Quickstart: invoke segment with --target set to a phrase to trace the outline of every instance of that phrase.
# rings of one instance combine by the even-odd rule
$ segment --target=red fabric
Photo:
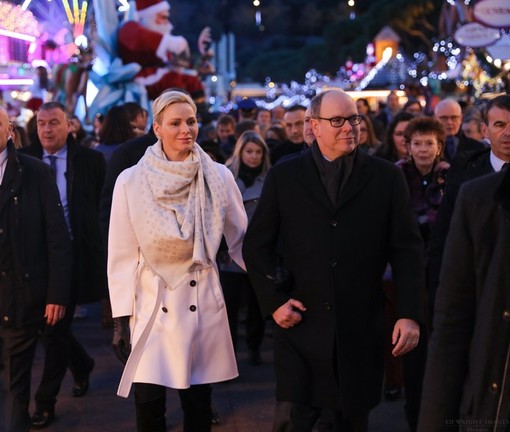
[[[161,2],[161,0],[137,0],[136,3],[136,7],[138,11],[142,10],[155,5]]]
[[[147,77],[155,73],[157,68],[164,68],[164,63],[155,53],[163,37],[161,34],[150,30],[134,21],[129,21],[119,29],[118,38],[118,48],[119,56],[125,65],[133,62],[141,65],[142,69],[137,75],[137,77]],[[148,95],[150,99],[155,99],[165,90],[172,87],[182,88],[189,92],[192,96],[203,91],[203,86],[198,77],[169,70],[158,82],[147,86]]]
[[[30,98],[26,103],[26,108],[31,110],[34,112],[38,111],[40,107],[43,103],[43,100],[40,98]]]
[[[128,21],[119,29],[118,36],[118,53],[124,64],[134,62],[139,64],[143,67],[152,67],[163,66],[162,60],[156,56],[157,49],[163,37],[160,33],[148,29],[135,21]]]

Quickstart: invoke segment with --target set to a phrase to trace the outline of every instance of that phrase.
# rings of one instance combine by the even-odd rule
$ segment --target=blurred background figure
[[[49,78],[47,69],[41,65],[36,68],[36,73],[33,80],[33,84],[31,85],[29,90],[31,94],[31,98],[26,102],[26,108],[32,110],[34,113],[37,112],[41,105],[46,101],[48,93],[51,89],[52,84]]]
[[[377,120],[376,115],[372,110],[367,99],[365,98],[360,98],[356,100],[356,104],[359,114],[370,118],[374,129],[375,134],[378,140],[381,141],[384,139],[385,130],[385,126],[381,121]]]
[[[416,116],[422,115],[423,113],[423,108],[419,100],[410,98],[404,105],[402,109],[403,113],[404,112],[410,113]]]
[[[279,122],[273,122],[266,132],[265,140],[270,150],[280,144],[284,142],[287,138],[287,136],[284,127],[279,124]]]
[[[482,114],[479,108],[473,105],[466,108],[463,113],[462,120],[461,129],[464,135],[469,138],[485,143],[484,138],[482,131]]]
[[[257,113],[256,117],[256,121],[259,126],[261,133],[261,135],[264,139],[267,130],[270,126],[272,121],[272,118],[271,111],[267,109],[261,108],[260,108]]]
[[[81,145],[83,141],[87,136],[87,134],[83,127],[81,120],[75,115],[71,115],[69,118],[70,124],[70,132],[77,143]]]
[[[225,251],[219,255],[220,278],[225,298],[231,334],[235,349],[237,349],[239,310],[244,302],[246,306],[246,341],[249,352],[249,362],[253,365],[258,365],[262,363],[260,348],[263,339],[265,323],[253,288],[246,272],[233,262]],[[250,220],[258,203],[266,175],[270,167],[269,150],[263,138],[256,131],[245,131],[238,140],[233,154],[226,164],[233,174],[236,182],[241,192],[248,219]]]
[[[229,157],[233,152],[236,141],[234,136],[236,121],[234,117],[228,114],[224,114],[218,118],[216,125],[216,139],[220,146],[224,158],[225,157]]]
[[[404,131],[407,125],[414,117],[412,114],[403,112],[396,115],[390,124],[387,131],[385,140],[376,152],[375,155],[391,162],[396,162],[401,159],[406,159],[408,155],[408,151],[406,145],[404,135]]]
[[[274,165],[280,158],[293,153],[298,153],[306,147],[303,135],[305,113],[306,109],[304,106],[298,105],[294,105],[286,109],[283,120],[287,138],[288,139],[271,150],[271,163]]]
[[[131,125],[136,136],[141,136],[145,134],[147,130],[148,122],[148,112],[137,103],[133,102],[128,102],[123,105],[126,112]]]
[[[253,99],[246,98],[241,100],[238,104],[238,121],[247,120],[256,120],[257,112],[257,105]]]
[[[362,151],[370,155],[374,155],[379,148],[381,144],[377,138],[375,134],[371,120],[368,116],[362,115],[362,121],[360,125],[360,130],[359,143],[357,147]]]
[[[127,112],[124,106],[115,106],[110,108],[106,114],[99,133],[99,143],[95,148],[96,150],[101,152],[108,163],[114,150],[121,144],[138,136],[132,126]]]

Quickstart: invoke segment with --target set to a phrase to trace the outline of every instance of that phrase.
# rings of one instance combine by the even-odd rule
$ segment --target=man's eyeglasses
[[[364,118],[360,115],[353,115],[349,117],[348,118],[339,116],[330,118],[324,118],[319,116],[313,117],[313,118],[321,120],[325,120],[329,121],[332,127],[337,128],[341,127],[344,125],[345,121],[348,121],[351,126],[355,126],[360,124]]]
[[[445,116],[439,116],[439,120],[446,122],[450,121],[455,122],[459,121],[461,118],[461,116],[457,115],[448,116],[444,115]]]

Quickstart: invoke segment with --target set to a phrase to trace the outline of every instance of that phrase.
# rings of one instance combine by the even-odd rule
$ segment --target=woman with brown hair
[[[262,363],[260,348],[264,334],[264,321],[256,295],[246,272],[233,262],[227,254],[223,253],[219,255],[221,281],[226,303],[234,349],[237,345],[237,330],[238,314],[244,295],[246,306],[246,341],[249,352],[249,362],[253,365],[258,365]],[[270,169],[269,149],[263,138],[254,131],[245,131],[236,142],[233,154],[226,163],[233,175],[243,198],[243,202],[249,221],[253,215],[260,197],[266,174]]]

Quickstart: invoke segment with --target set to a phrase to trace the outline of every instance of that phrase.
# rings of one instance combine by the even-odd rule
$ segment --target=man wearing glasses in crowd
[[[343,91],[330,90],[316,96],[311,103],[311,122],[316,141],[300,155],[276,165],[268,174],[258,206],[245,238],[243,252],[248,271],[258,295],[263,313],[272,316],[276,324],[273,335],[277,402],[273,431],[310,431],[324,409],[333,414],[334,431],[367,431],[369,411],[379,402],[382,387],[384,330],[382,278],[387,262],[391,263],[398,295],[398,320],[393,331],[394,355],[402,355],[416,347],[420,334],[419,324],[423,317],[423,245],[409,202],[407,185],[401,171],[392,164],[357,151],[361,121],[354,100]]]
[[[434,115],[442,124],[445,129],[446,135],[444,154],[445,159],[451,164],[461,152],[480,150],[486,146],[481,142],[466,136],[461,129],[462,121],[462,109],[458,102],[453,99],[447,98],[440,101],[436,106],[434,110]]]

